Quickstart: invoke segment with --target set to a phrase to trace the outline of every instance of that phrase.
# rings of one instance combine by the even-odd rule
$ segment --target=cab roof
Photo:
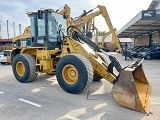
[[[42,11],[46,11],[53,12],[57,12],[52,9],[48,8],[49,9],[39,9]],[[27,15],[29,16],[38,12],[38,10],[35,12],[28,12]]]

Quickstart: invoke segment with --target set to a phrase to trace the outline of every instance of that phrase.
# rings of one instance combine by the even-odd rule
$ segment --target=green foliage
[[[98,36],[103,36],[108,32],[104,31],[99,31],[98,34]]]

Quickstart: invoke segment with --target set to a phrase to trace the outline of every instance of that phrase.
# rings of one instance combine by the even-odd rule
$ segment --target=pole
[[[19,24],[19,33],[21,36],[21,24]]]
[[[2,44],[2,40],[1,31],[1,23],[2,23],[0,19],[0,33],[1,45],[1,50],[3,50]]]
[[[125,60],[127,60],[127,41],[125,44]]]
[[[8,23],[9,21],[7,19],[7,31],[8,41],[8,45],[9,43],[9,34]]]
[[[14,38],[16,36],[15,29],[15,23],[13,21],[13,30]]]

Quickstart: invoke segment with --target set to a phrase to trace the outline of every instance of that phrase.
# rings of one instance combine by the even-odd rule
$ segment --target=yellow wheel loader
[[[27,83],[35,80],[39,72],[40,73],[56,73],[57,80],[61,88],[67,92],[74,94],[79,93],[86,89],[95,78],[103,78],[113,84],[112,93],[113,97],[118,104],[125,107],[138,111],[145,113],[149,113],[150,97],[151,88],[144,73],[142,66],[142,60],[139,60],[124,68],[122,68],[117,59],[113,56],[109,55],[101,49],[94,43],[76,27],[74,26],[67,27],[67,18],[51,9],[45,9],[43,10],[38,10],[38,12],[32,12],[28,13],[31,23],[30,27],[31,33],[28,37],[24,33],[24,38],[20,38],[14,42],[14,48],[11,54],[11,61],[13,73],[15,77],[19,82],[23,83]],[[119,73],[117,76],[113,70],[114,66]]]

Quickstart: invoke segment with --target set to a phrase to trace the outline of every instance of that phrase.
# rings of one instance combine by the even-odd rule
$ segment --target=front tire
[[[23,83],[27,83],[32,81],[36,79],[37,75],[36,70],[36,62],[35,57],[29,54],[23,53],[24,54],[19,54],[15,56],[13,60],[12,67],[13,73],[15,77],[19,82]]]
[[[147,55],[146,58],[147,60],[151,60],[151,55]]]
[[[75,54],[69,54],[71,55],[67,55],[60,59],[57,65],[56,70],[56,75],[58,82],[62,89],[70,93],[74,94],[82,92],[85,88],[87,88],[92,81],[93,79],[93,69],[91,64],[88,59],[81,55]]]

